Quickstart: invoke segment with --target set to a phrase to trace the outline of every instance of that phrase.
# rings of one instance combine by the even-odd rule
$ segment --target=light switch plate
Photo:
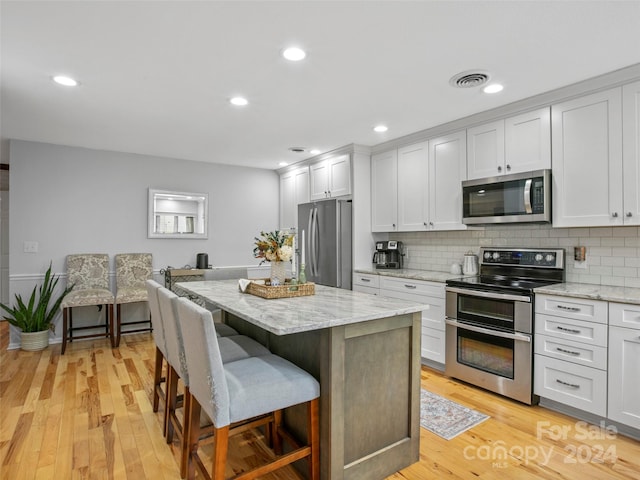
[[[39,247],[38,242],[34,241],[25,241],[23,244],[23,249],[24,253],[37,253]]]

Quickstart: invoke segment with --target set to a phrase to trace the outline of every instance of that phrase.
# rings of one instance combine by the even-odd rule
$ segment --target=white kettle
[[[464,255],[464,259],[462,267],[462,273],[465,275],[474,275],[478,274],[478,257],[470,251]]]

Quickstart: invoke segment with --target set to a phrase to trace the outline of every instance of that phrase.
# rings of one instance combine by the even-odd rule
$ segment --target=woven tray
[[[281,286],[274,286],[251,282],[247,287],[246,292],[259,297],[267,299],[286,298],[314,295],[315,293],[315,284],[311,282],[308,282],[304,284],[292,285],[288,282]],[[292,290],[292,288],[297,288],[297,290]]]

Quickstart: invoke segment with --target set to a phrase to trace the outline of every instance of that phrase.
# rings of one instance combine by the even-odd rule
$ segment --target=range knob
[[[539,262],[540,261],[543,259],[543,255],[539,253],[535,255],[535,261]]]
[[[488,260],[489,259],[490,259],[492,255],[491,256],[491,252],[488,252],[488,251],[484,253],[484,258]]]
[[[545,258],[546,261],[550,263],[554,261],[555,260],[555,256],[552,254],[547,254]]]
[[[493,259],[497,261],[500,257],[500,256],[499,252],[494,252],[493,255]]]

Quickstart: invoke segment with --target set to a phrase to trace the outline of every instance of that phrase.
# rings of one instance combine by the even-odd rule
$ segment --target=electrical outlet
[[[25,241],[23,244],[23,249],[24,253],[37,253],[39,247],[38,242],[34,241]]]
[[[587,261],[585,260],[583,261],[574,261],[574,269],[587,269]]]

